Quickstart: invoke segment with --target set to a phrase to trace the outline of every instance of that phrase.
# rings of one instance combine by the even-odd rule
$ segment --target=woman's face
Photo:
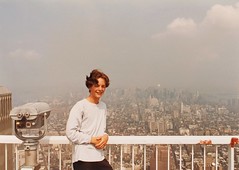
[[[98,78],[97,81],[98,79],[98,84],[93,85],[90,89],[90,96],[96,99],[100,99],[103,95],[105,91],[106,87],[106,83],[104,79],[102,78]]]

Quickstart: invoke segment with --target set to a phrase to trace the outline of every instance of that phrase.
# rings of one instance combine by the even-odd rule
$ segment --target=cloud
[[[196,48],[205,53],[198,55],[198,57],[203,58],[214,59],[218,58],[219,54],[226,53],[225,51],[229,51],[238,43],[239,33],[239,2],[233,6],[225,6],[217,4],[211,7],[207,12],[205,16],[201,21],[197,23],[191,18],[175,18],[172,22],[168,24],[165,31],[153,35],[152,38],[158,40],[158,42],[170,44],[175,46],[180,47],[179,52],[183,53],[185,49],[186,50],[190,51],[190,46],[192,50]],[[211,54],[214,56],[207,56]]]
[[[167,27],[167,28],[166,32],[159,33],[152,36],[153,39],[158,39],[162,38],[166,36],[172,36],[170,35],[176,36],[174,35],[190,36],[195,34],[197,30],[197,25],[193,19],[189,18],[177,18],[171,22]]]
[[[13,58],[24,59],[29,60],[33,60],[37,59],[41,57],[39,53],[34,50],[28,50],[19,48],[9,53],[9,56]]]
[[[207,13],[203,20],[201,22],[197,23],[191,18],[177,18],[172,21],[167,27],[167,31],[159,33],[152,36],[154,38],[159,38],[166,35],[167,36],[177,33],[178,34],[186,35],[190,35],[194,33],[196,37],[197,31],[203,32],[201,31],[210,30],[214,31],[216,30],[220,30],[225,32],[230,31],[234,31],[234,33],[238,34],[239,24],[239,3],[238,3],[233,6],[229,6],[229,5],[225,6],[217,4],[212,7]]]
[[[196,31],[197,27],[196,23],[191,19],[182,18],[178,18],[176,19],[172,22],[172,23],[167,26],[169,27],[167,27],[170,32],[172,32],[186,34],[192,33]]]
[[[223,28],[226,32],[227,31],[231,30],[238,31],[239,27],[239,3],[235,4],[237,5],[231,6],[226,6],[220,5],[218,4],[213,6],[207,13],[207,14],[202,23],[202,26],[206,27],[210,27],[214,29],[214,28],[221,29]]]

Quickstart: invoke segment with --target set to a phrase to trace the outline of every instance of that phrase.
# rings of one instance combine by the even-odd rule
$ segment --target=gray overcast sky
[[[0,0],[0,84],[12,90],[39,87],[55,88],[79,86],[84,87],[85,76],[94,68],[99,68],[110,76],[111,82],[111,87],[140,87],[155,86],[159,84],[163,87],[173,87],[212,89],[230,89],[239,93],[239,0],[200,0],[196,1],[182,0],[75,0],[26,0],[22,1]]]

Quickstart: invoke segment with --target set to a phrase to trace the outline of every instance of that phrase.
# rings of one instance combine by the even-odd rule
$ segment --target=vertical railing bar
[[[191,168],[193,170],[194,170],[194,145],[192,145],[192,151],[191,160],[192,158],[191,165],[192,163]]]
[[[216,156],[215,160],[215,164],[216,170],[218,169],[218,145],[216,145],[216,155],[214,156]]]
[[[59,170],[61,170],[61,158],[62,160],[61,153],[61,143],[59,146]]]
[[[168,167],[167,169],[170,170],[170,145],[166,145],[168,146],[168,162],[167,160],[168,164],[167,163]]]
[[[16,167],[14,167],[16,164],[15,149],[15,145],[17,145],[12,143],[11,148],[11,153],[13,156],[13,163],[12,168],[14,169]]]
[[[156,166],[156,170],[158,170],[158,145],[156,143],[156,151],[155,160]]]
[[[75,147],[76,146],[72,145],[72,153],[74,151]],[[73,165],[73,163],[71,167],[72,167],[72,170],[74,170]]]
[[[108,150],[109,154],[109,159],[108,157],[109,160],[110,165],[111,163],[111,149],[112,145],[109,145],[109,152]]]
[[[180,145],[179,144],[180,148],[180,170],[182,170],[182,146]]]
[[[144,170],[146,170],[146,145],[144,145]]]
[[[19,168],[19,164],[18,166],[19,161],[18,158],[19,160],[18,156],[18,152],[17,145],[15,145],[15,151],[16,157],[15,155],[16,159],[16,170]]]
[[[8,157],[7,152],[8,148],[7,150],[7,144],[5,144],[5,170],[8,170],[7,163],[8,165]]]
[[[48,170],[50,170],[50,145],[48,145]]]
[[[230,170],[232,167],[231,161],[232,163],[231,156],[231,146],[229,144],[228,149],[228,170]]]
[[[120,169],[122,170],[123,168],[123,160],[122,162],[123,158],[122,159],[123,155],[123,145],[121,145],[121,153],[120,160],[121,168]]]
[[[132,170],[136,169],[135,168],[134,163],[134,145],[132,145]]]
[[[228,147],[228,159],[229,161],[228,166],[228,170],[230,170],[234,169],[234,146],[233,148],[230,144]]]
[[[204,146],[204,170],[206,170],[206,145],[202,145]]]
[[[40,157],[39,159],[40,155],[39,157],[40,149],[40,144],[38,144],[37,149],[36,153],[37,151],[37,162],[39,162],[39,161]]]

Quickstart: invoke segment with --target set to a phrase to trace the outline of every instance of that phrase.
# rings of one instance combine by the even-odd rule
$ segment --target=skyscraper
[[[3,135],[9,135],[12,133],[11,124],[11,119],[9,115],[12,108],[12,93],[6,88],[2,86],[0,86],[0,134]],[[0,169],[4,169],[4,154],[0,154]],[[9,158],[11,157],[12,155],[12,150],[10,146],[8,146]],[[0,144],[0,153],[4,153],[4,145]],[[12,169],[12,163],[9,163],[8,166],[9,169]],[[11,159],[12,162],[12,157]],[[8,162],[11,160],[9,159],[9,161]]]
[[[158,161],[156,158],[156,152],[155,150],[151,158],[150,163],[150,170],[166,170],[167,169],[168,157],[168,147],[165,145],[158,145]],[[158,169],[156,167],[156,160],[158,163]]]
[[[1,134],[11,134],[11,119],[9,115],[10,112],[12,108],[12,93],[6,88],[2,86],[0,86],[0,124]]]

